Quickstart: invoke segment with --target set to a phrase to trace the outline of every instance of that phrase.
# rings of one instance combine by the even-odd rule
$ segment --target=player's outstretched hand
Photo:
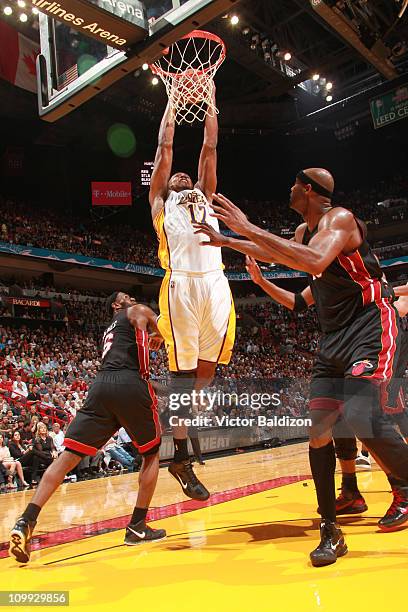
[[[225,225],[238,234],[245,235],[246,230],[249,228],[250,224],[246,215],[231,201],[221,194],[213,194],[213,198],[219,204],[210,204],[214,212],[213,216],[222,221]]]
[[[246,256],[246,269],[249,273],[253,282],[257,284],[258,284],[262,281],[263,277],[263,276],[259,267],[256,261],[253,257],[249,256]]]
[[[220,247],[227,246],[228,242],[228,238],[224,236],[218,232],[211,226],[206,223],[194,223],[193,226],[195,230],[194,234],[201,234],[206,235],[209,239],[209,241],[204,241],[199,244],[202,246],[209,246]]]
[[[159,350],[164,340],[163,337],[155,332],[154,332],[149,335],[149,350],[154,351],[155,351]]]

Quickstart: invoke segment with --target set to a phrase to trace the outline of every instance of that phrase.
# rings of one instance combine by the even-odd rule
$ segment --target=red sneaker
[[[389,532],[398,530],[402,525],[408,521],[408,487],[392,487],[392,493],[394,497],[393,501],[383,518],[379,520],[378,524],[381,530]]]
[[[340,494],[336,500],[336,515],[349,514],[359,514],[365,512],[368,508],[366,504],[365,500],[359,492],[356,493],[342,490]],[[320,515],[320,507],[316,510]]]
[[[354,493],[346,492],[342,491],[336,500],[336,515],[347,514],[359,514],[365,512],[368,508],[365,500],[360,493]]]

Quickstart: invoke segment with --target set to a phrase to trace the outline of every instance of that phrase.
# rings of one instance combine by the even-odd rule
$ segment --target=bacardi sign
[[[124,49],[146,37],[148,33],[148,24],[143,3],[137,0],[30,0],[38,10],[80,32],[114,48]]]

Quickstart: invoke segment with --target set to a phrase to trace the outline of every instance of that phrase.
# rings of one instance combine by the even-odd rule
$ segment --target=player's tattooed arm
[[[307,246],[292,240],[285,239],[270,233],[250,223],[242,211],[223,195],[219,194],[213,196],[217,203],[212,205],[214,216],[225,223],[230,229],[244,236],[264,250],[265,256],[269,257],[271,261],[285,265],[293,269],[303,271],[315,276],[319,276],[346,246],[355,227],[355,220],[353,214],[345,209],[339,208],[330,212],[325,227],[320,229]],[[230,248],[236,248],[230,243]]]
[[[210,202],[212,199],[212,195],[215,191],[217,186],[217,155],[218,133],[218,118],[216,113],[214,116],[207,115],[205,123],[204,135],[204,139],[199,161],[198,176],[198,181],[197,185]],[[215,105],[215,84],[212,95]]]
[[[151,207],[152,216],[154,220],[164,205],[164,201],[167,194],[168,184],[171,174],[173,159],[173,145],[175,130],[175,124],[174,113],[169,104],[168,104],[161,123],[158,140],[158,144],[151,181],[149,196],[149,200]]]

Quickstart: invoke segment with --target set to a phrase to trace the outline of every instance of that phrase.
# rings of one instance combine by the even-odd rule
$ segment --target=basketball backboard
[[[41,51],[37,61],[38,99],[40,117],[52,123],[67,114],[117,81],[146,63],[150,64],[161,55],[165,49],[190,31],[201,28],[214,18],[229,11],[239,0],[125,0],[61,0],[57,3],[51,3],[44,0],[32,0],[41,12],[41,2],[49,8],[39,14]],[[82,7],[84,2],[93,15],[86,20],[78,18],[78,6]],[[135,23],[134,12],[135,1],[143,12],[143,17]],[[64,2],[83,3],[76,6],[77,13],[73,8],[64,6]],[[112,16],[102,9],[107,3]],[[82,21],[82,28],[72,27]],[[59,20],[55,18],[53,13],[58,12]],[[65,20],[60,18],[61,13],[65,15]]]

